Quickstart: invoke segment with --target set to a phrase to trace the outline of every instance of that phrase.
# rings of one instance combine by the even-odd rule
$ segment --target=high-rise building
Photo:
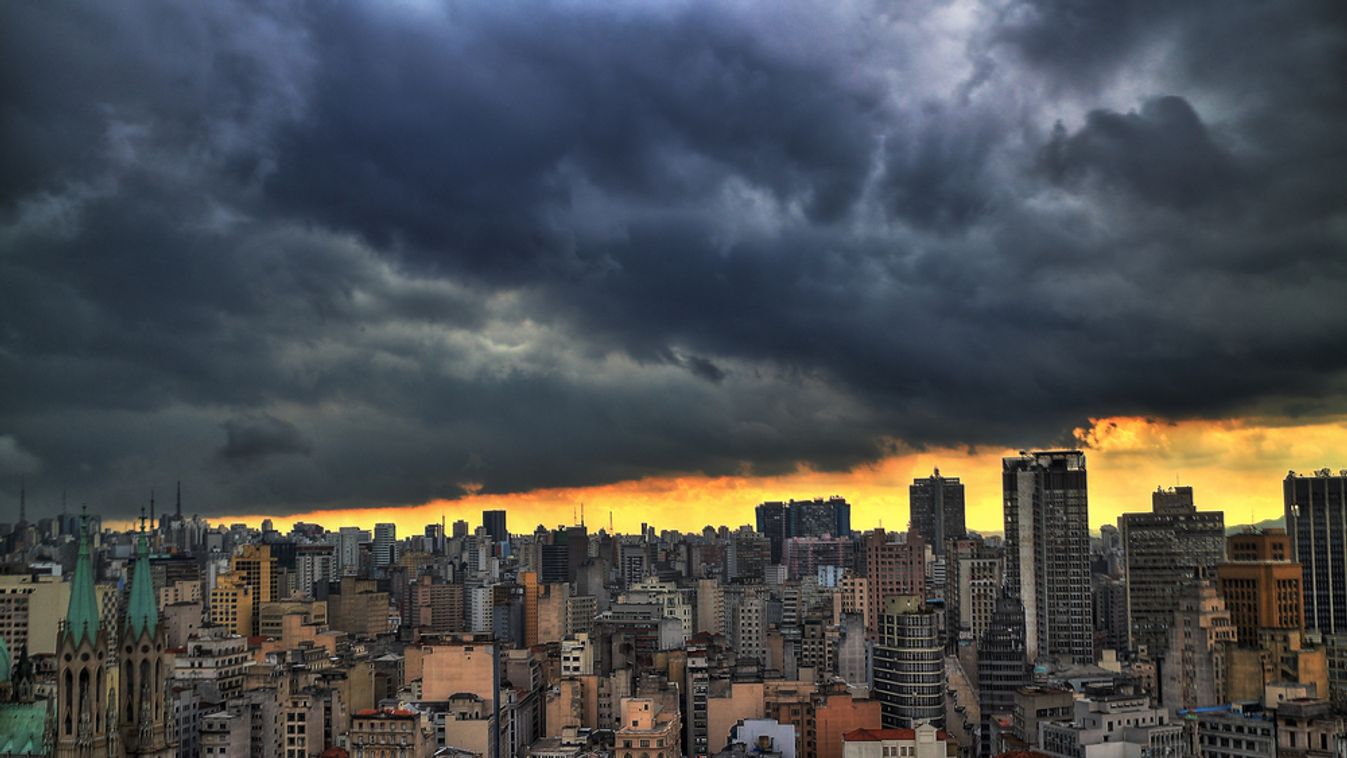
[[[1221,511],[1196,511],[1191,487],[1182,486],[1167,489],[1158,488],[1152,495],[1152,513],[1124,513],[1117,522],[1125,553],[1124,573],[1130,633],[1129,647],[1134,651],[1145,649],[1152,661],[1163,657],[1169,639],[1169,626],[1178,607],[1178,594],[1184,583],[1211,573],[1224,557],[1224,517]]]
[[[992,621],[978,648],[977,667],[977,680],[980,716],[980,737],[979,756],[992,756],[991,727],[993,719],[1012,715],[1016,691],[1030,683],[1030,671],[1027,657],[1024,609],[1017,597],[1004,595],[997,602]]]
[[[790,529],[789,516],[786,504],[781,502],[765,502],[755,507],[756,531],[767,537],[770,543],[770,560],[772,564],[779,564],[782,560],[784,542],[790,535]]]
[[[1168,631],[1170,639],[1160,666],[1160,701],[1173,711],[1223,704],[1227,702],[1225,654],[1228,646],[1236,641],[1236,632],[1224,603],[1210,580],[1191,580],[1183,583],[1175,597],[1177,604]]]
[[[758,505],[755,510],[757,532],[767,537],[771,544],[771,564],[779,564],[783,562],[785,540],[795,537],[846,537],[851,534],[850,519],[850,504],[841,497],[834,496],[829,498],[786,502],[770,501]]]
[[[888,599],[893,597],[911,595],[925,597],[925,562],[927,546],[920,536],[910,532],[905,535],[886,533],[882,528],[866,533],[863,538],[866,566],[866,596],[869,631],[872,637],[877,636],[881,613]]]
[[[1093,663],[1093,627],[1090,582],[1087,479],[1085,455],[1078,450],[1031,452],[1003,459],[1003,481],[1007,587],[1024,605],[1027,652],[1031,660],[1066,656],[1079,663]]]
[[[376,523],[374,529],[373,553],[375,565],[381,567],[391,566],[396,560],[396,525],[392,523]]]
[[[509,541],[509,536],[506,518],[507,512],[503,510],[484,510],[482,516],[484,526],[492,541],[497,543]]]
[[[1264,532],[1248,532],[1231,536],[1228,540],[1228,560],[1218,566],[1216,572],[1219,588],[1237,632],[1239,644],[1245,647],[1257,647],[1260,629],[1300,630],[1304,628],[1303,573],[1301,565],[1289,560],[1292,553],[1291,540],[1283,529],[1270,529]]]
[[[965,519],[965,487],[957,477],[949,478],[942,476],[937,468],[930,477],[914,480],[909,489],[911,528],[921,534],[932,547],[936,556],[943,556],[947,540],[964,538],[966,534]]]
[[[1305,622],[1307,627],[1326,635],[1347,632],[1347,468],[1335,474],[1324,468],[1309,477],[1290,472],[1284,481],[1285,524],[1293,543],[1292,559],[1301,564],[1303,573]]]
[[[962,645],[977,644],[990,627],[996,604],[1002,593],[1003,560],[999,552],[976,540],[951,540],[946,557],[947,567],[945,594],[947,647],[952,651]]]
[[[940,633],[938,615],[928,607],[921,596],[906,595],[887,598],[880,617],[880,636],[874,651],[874,697],[881,702],[883,726],[889,728],[912,728],[919,724],[928,723],[940,728],[944,726],[946,678],[944,664],[943,643]]]

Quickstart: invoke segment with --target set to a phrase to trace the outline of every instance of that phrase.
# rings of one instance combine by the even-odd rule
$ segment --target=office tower
[[[1025,611],[1017,597],[1003,595],[997,602],[992,621],[978,648],[977,665],[977,681],[980,715],[980,737],[979,756],[992,756],[991,725],[993,719],[1010,716],[1013,711],[1015,694],[1020,688],[1030,683],[1030,675],[1025,636]]]
[[[925,563],[926,545],[919,535],[912,533],[905,535],[886,533],[882,528],[864,534],[863,540],[866,564],[866,593],[868,630],[872,637],[877,635],[880,622],[880,616],[888,598],[905,595],[925,596]]]
[[[1235,642],[1235,628],[1232,624],[1230,614],[1212,582],[1204,579],[1184,582],[1176,596],[1177,606],[1168,629],[1170,637],[1160,668],[1161,693],[1158,700],[1173,711],[1223,704],[1228,702],[1225,677],[1227,646]]]
[[[386,567],[392,565],[396,560],[396,525],[392,523],[376,523],[374,529],[373,552],[375,566]]]
[[[1194,505],[1191,487],[1183,486],[1157,490],[1152,495],[1152,513],[1124,513],[1117,522],[1125,552],[1124,575],[1127,592],[1130,649],[1135,652],[1145,649],[1152,660],[1162,659],[1169,640],[1169,625],[1178,606],[1177,596],[1185,583],[1212,573],[1224,556],[1224,516],[1220,511],[1198,512]]]
[[[1076,663],[1093,663],[1093,626],[1090,586],[1087,480],[1085,455],[1079,451],[1037,451],[1003,459],[1003,478],[1007,588],[1023,602],[1025,614],[1027,652],[1030,660],[1049,659],[1067,655]]]
[[[344,526],[339,528],[336,538],[336,555],[339,575],[355,575],[359,573],[360,561],[360,544],[370,541],[370,535],[368,531],[355,527],[348,527]]]
[[[944,655],[937,614],[926,606],[921,596],[905,595],[887,598],[880,617],[880,636],[874,651],[874,695],[881,703],[883,727],[888,728],[912,728],[921,723],[929,723],[939,728],[944,726],[945,684]]]
[[[790,536],[789,517],[786,504],[781,502],[766,502],[757,506],[755,510],[757,532],[767,537],[770,543],[770,563],[777,564],[782,563],[783,547],[784,541]]]
[[[250,544],[240,546],[232,558],[230,574],[235,580],[234,588],[247,588],[246,593],[237,596],[249,604],[248,612],[251,622],[248,626],[252,635],[259,634],[260,604],[279,599],[277,562],[272,553],[272,546],[264,544]],[[217,584],[217,590],[222,590],[228,585],[223,574]],[[212,611],[216,603],[212,598]],[[245,612],[239,609],[240,616]]]
[[[568,582],[568,575],[570,559],[569,554],[569,547],[563,536],[557,541],[539,545],[541,581],[545,583]]]
[[[461,519],[454,522],[452,528],[452,537],[456,539],[460,539],[468,536],[469,532],[469,526],[467,521]]]
[[[1217,567],[1216,573],[1219,589],[1237,631],[1238,641],[1241,647],[1258,647],[1259,631],[1265,629],[1302,630],[1305,622],[1302,585],[1303,581],[1302,566],[1289,560],[1293,551],[1290,538],[1283,529],[1270,529],[1265,532],[1248,532],[1231,536],[1228,540],[1228,560]]]
[[[964,486],[957,477],[949,478],[942,476],[937,467],[930,478],[914,480],[909,489],[911,528],[921,534],[932,547],[935,556],[943,556],[948,539],[963,539],[966,535],[965,520],[965,495]]]
[[[484,510],[482,516],[484,526],[492,541],[497,543],[509,541],[506,518],[507,512],[503,510]]]
[[[1303,572],[1305,622],[1307,627],[1327,635],[1347,632],[1347,469],[1333,475],[1326,467],[1308,477],[1289,472],[1284,482],[1285,523],[1293,544],[1292,560],[1301,564]]]
[[[821,498],[802,501],[791,500],[786,505],[789,527],[786,537],[842,537],[850,535],[850,505],[844,498],[833,496],[825,500]]]
[[[948,563],[945,586],[947,646],[952,652],[962,645],[977,644],[990,627],[996,604],[1002,593],[1003,561],[1000,553],[977,540],[950,540],[946,559]]]

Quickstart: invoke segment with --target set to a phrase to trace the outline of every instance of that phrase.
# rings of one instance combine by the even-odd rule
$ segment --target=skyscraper
[[[374,562],[376,566],[386,567],[392,565],[396,560],[395,550],[396,534],[396,525],[392,523],[376,523],[374,529],[373,552]]]
[[[1077,663],[1093,663],[1093,631],[1090,581],[1087,482],[1084,453],[1073,451],[1032,451],[1003,459],[1003,481],[1007,587],[1024,605],[1027,654],[1030,661],[1067,656]]]
[[[1224,516],[1220,511],[1197,512],[1191,487],[1181,486],[1166,490],[1157,488],[1152,494],[1152,512],[1123,514],[1119,519],[1118,526],[1125,552],[1124,572],[1127,597],[1130,649],[1137,652],[1144,647],[1153,661],[1162,658],[1169,643],[1169,628],[1179,605],[1179,594],[1185,583],[1212,573],[1224,556]]]
[[[977,677],[980,718],[980,735],[979,756],[993,755],[991,740],[991,722],[996,718],[1008,715],[1012,712],[1016,690],[1030,683],[1030,670],[1026,655],[1024,609],[1018,599],[1012,596],[1003,596],[997,600],[991,623],[979,646],[977,660]]]
[[[1306,627],[1327,635],[1347,632],[1347,468],[1334,475],[1327,468],[1316,471],[1313,476],[1302,476],[1290,471],[1284,481],[1284,502],[1286,527],[1292,539],[1293,551],[1292,559],[1302,565],[1304,588],[1304,610]]]
[[[883,726],[887,728],[912,728],[921,723],[930,723],[939,728],[944,726],[944,711],[946,683],[943,648],[937,614],[927,607],[921,596],[906,595],[887,598],[880,618],[880,637],[874,653],[874,695],[881,702]]]
[[[765,502],[755,507],[756,531],[767,537],[770,542],[770,560],[772,564],[779,564],[782,560],[784,542],[790,535],[790,523],[786,504],[782,502]]]
[[[509,537],[506,521],[506,510],[483,510],[483,525],[492,541],[498,543],[508,541]]]
[[[930,478],[914,480],[909,489],[911,526],[930,543],[936,556],[943,556],[947,539],[960,539],[966,536],[965,515],[965,497],[964,486],[958,478],[943,477],[937,467]]]

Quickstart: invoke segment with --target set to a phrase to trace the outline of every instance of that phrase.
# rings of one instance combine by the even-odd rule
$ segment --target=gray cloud
[[[695,5],[655,8],[290,4],[4,6],[0,18],[0,434],[43,465],[41,485],[105,499],[108,512],[133,512],[147,486],[185,478],[203,510],[222,513],[413,502],[462,494],[602,483],[652,474],[846,468],[905,445],[1050,444],[1088,416],[1138,414],[1177,418],[1259,412],[1288,415],[1342,410],[1346,318],[1341,133],[1347,119],[1342,12],[1335,3],[1202,5],[1024,2],[1000,7],[917,3],[856,9]]]

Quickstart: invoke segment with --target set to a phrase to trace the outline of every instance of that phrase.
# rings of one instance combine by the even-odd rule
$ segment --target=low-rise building
[[[947,754],[947,735],[927,723],[914,728],[858,729],[843,735],[843,758],[944,758]]]

